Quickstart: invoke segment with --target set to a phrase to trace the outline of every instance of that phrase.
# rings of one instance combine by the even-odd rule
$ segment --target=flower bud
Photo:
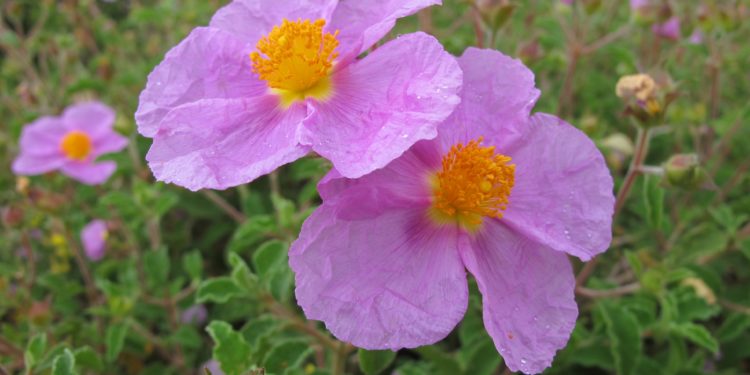
[[[705,187],[709,181],[709,177],[705,170],[700,164],[698,156],[694,154],[678,154],[673,156],[663,165],[665,173],[664,176],[665,183],[669,186],[678,187],[689,189],[695,189]]]
[[[616,92],[617,96],[627,101],[633,99],[644,102],[652,98],[653,98],[656,87],[656,83],[652,77],[646,74],[637,74],[633,75],[627,75],[620,78],[617,83],[616,88]]]

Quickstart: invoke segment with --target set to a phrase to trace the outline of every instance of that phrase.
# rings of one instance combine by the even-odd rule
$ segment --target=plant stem
[[[576,287],[576,294],[589,298],[595,299],[596,298],[608,298],[620,296],[630,294],[640,290],[640,284],[636,282],[622,286],[617,288],[604,290],[600,290],[585,288],[580,286]]]
[[[223,198],[215,192],[210,190],[202,190],[201,193],[229,216],[233,219],[238,223],[243,223],[248,219],[245,215],[230,204]]]

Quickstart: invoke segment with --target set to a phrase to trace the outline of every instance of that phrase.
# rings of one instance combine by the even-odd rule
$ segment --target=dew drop
[[[521,358],[520,362],[521,362],[522,365],[526,365],[527,364],[527,360],[525,358]]]

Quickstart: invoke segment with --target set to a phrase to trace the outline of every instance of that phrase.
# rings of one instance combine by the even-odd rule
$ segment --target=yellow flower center
[[[495,147],[480,147],[483,137],[464,145],[460,143],[453,146],[450,150],[442,159],[442,170],[436,173],[433,180],[433,198],[431,216],[439,222],[445,222],[456,221],[467,229],[474,230],[482,223],[483,217],[502,218],[502,211],[506,209],[509,196],[514,185],[515,165],[509,164],[511,157],[495,153]]]
[[[91,153],[93,149],[93,145],[90,137],[85,132],[74,130],[67,133],[62,140],[60,146],[61,150],[68,158],[81,161],[86,159]]]
[[[327,21],[320,19],[316,21],[304,20],[291,21],[284,19],[280,26],[275,26],[270,33],[259,40],[256,46],[257,51],[250,55],[254,72],[272,88],[282,99],[282,103],[286,108],[295,101],[313,97],[319,99],[323,99],[330,95],[331,84],[329,75],[339,54],[335,51],[339,43],[337,39],[338,31],[331,33],[322,31]]]

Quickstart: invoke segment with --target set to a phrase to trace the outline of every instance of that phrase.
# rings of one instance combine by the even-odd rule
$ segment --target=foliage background
[[[147,74],[194,26],[205,25],[223,0],[3,0],[0,4],[0,200],[3,222],[0,243],[0,373],[49,374],[197,374],[208,359],[218,359],[225,373],[320,374],[501,374],[507,371],[482,326],[479,296],[474,286],[469,311],[456,331],[437,345],[397,352],[363,352],[334,340],[320,324],[306,321],[293,300],[293,279],[284,254],[304,219],[319,202],[314,185],[330,166],[320,159],[304,159],[250,185],[225,191],[196,193],[154,182],[143,160],[150,141],[135,134],[133,117]],[[660,18],[673,11],[682,21],[682,37],[678,42],[656,37],[649,27],[653,21],[631,12],[627,1],[580,0],[572,7],[550,0],[516,1],[513,13],[494,38],[480,29],[477,10],[464,1],[446,0],[446,5],[400,21],[392,35],[422,29],[437,35],[449,51],[457,55],[480,38],[507,54],[519,57],[535,72],[542,95],[536,110],[559,114],[592,136],[606,156],[619,187],[629,164],[636,132],[613,90],[619,75],[648,71],[661,82],[669,81],[676,96],[661,126],[654,130],[645,163],[657,167],[675,153],[697,153],[716,187],[690,190],[664,187],[657,177],[638,175],[622,211],[616,216],[612,248],[585,270],[576,294],[581,314],[568,346],[559,352],[549,374],[750,374],[750,181],[748,177],[750,140],[748,95],[750,91],[750,2],[741,0],[661,1]],[[19,180],[9,172],[22,126],[40,116],[60,113],[68,104],[97,97],[118,110],[116,129],[132,141],[127,151],[112,156],[119,169],[105,186],[87,187],[55,174]],[[110,223],[109,247],[105,260],[94,264],[82,256],[77,232],[94,217]],[[181,313],[194,304],[205,304],[209,318],[197,323],[182,322]],[[689,44],[688,35],[697,28],[705,34],[702,44]],[[584,266],[573,259],[576,271]]]

